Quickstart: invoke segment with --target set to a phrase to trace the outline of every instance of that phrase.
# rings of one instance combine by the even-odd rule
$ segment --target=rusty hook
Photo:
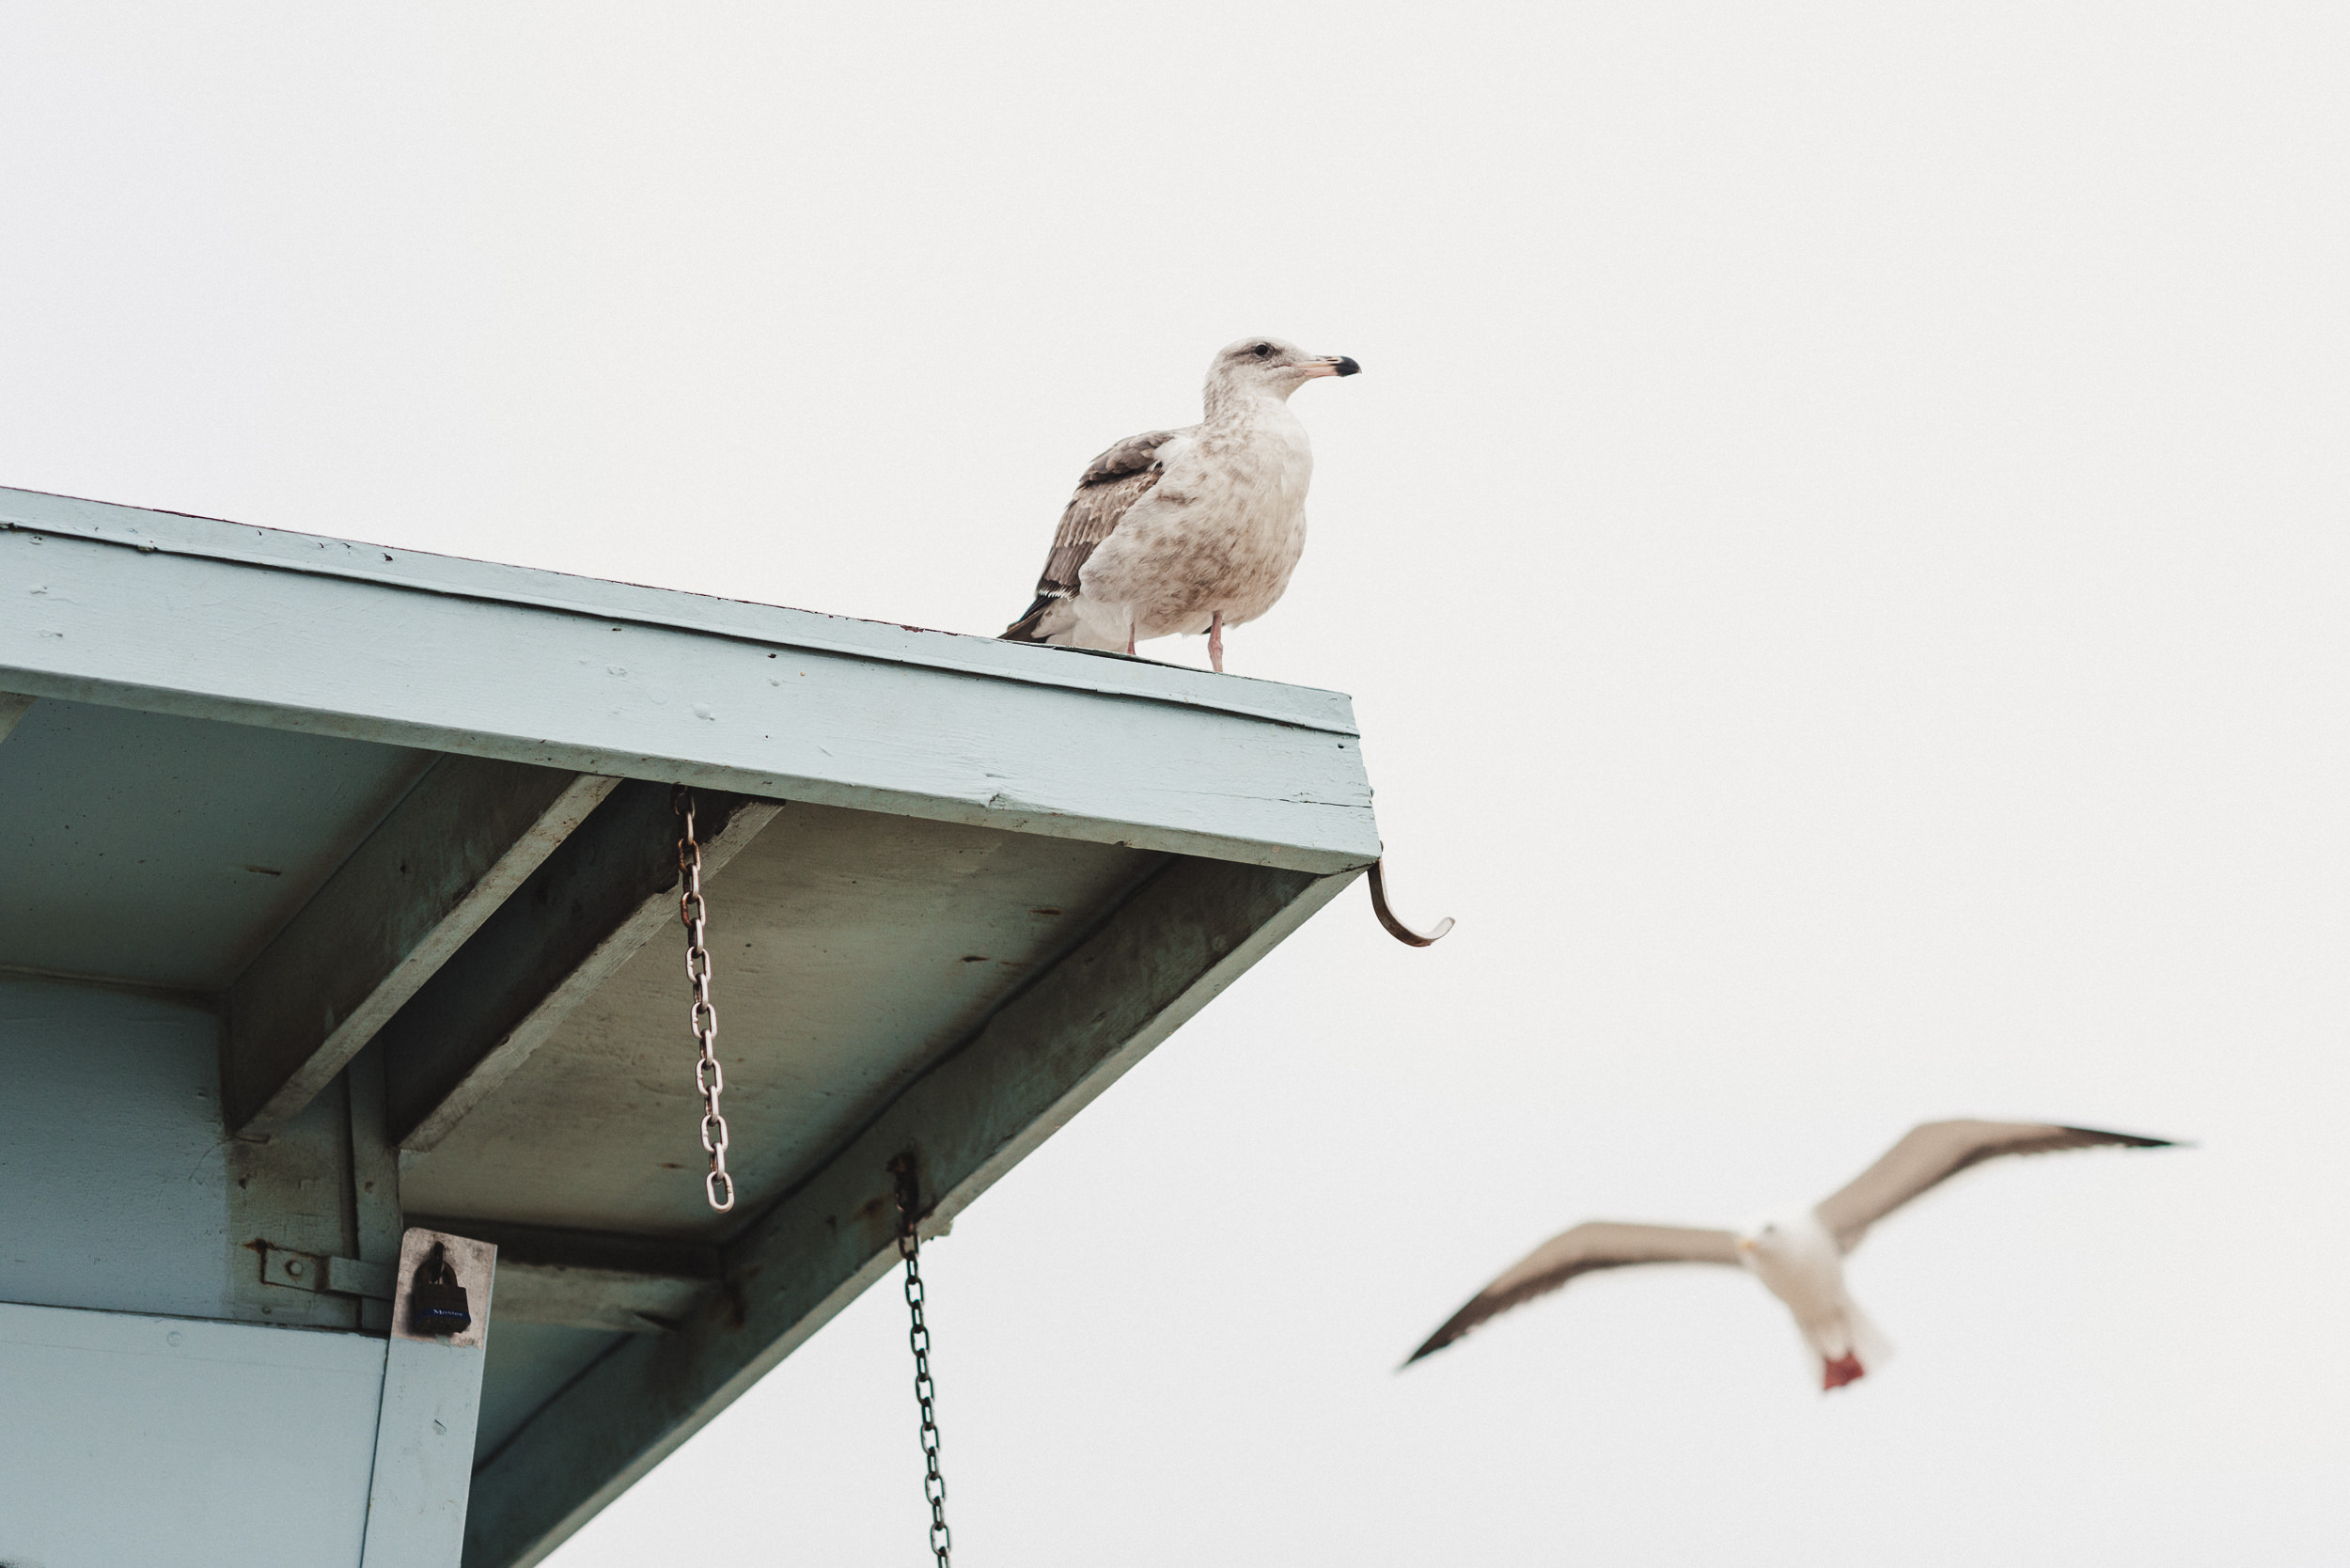
[[[1455,922],[1450,917],[1443,917],[1426,935],[1417,932],[1400,920],[1392,911],[1387,901],[1383,873],[1384,858],[1374,862],[1369,870],[1369,887],[1375,915],[1386,931],[1398,940],[1409,946],[1425,948],[1433,945],[1451,930]]]

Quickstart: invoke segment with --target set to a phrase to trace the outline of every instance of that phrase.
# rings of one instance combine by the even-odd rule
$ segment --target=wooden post
[[[496,1249],[489,1244],[422,1229],[409,1229],[402,1239],[398,1287],[384,1383],[361,1568],[458,1568],[463,1546]],[[453,1267],[465,1294],[472,1322],[461,1331],[446,1337],[416,1332],[410,1311],[419,1275],[437,1247]]]

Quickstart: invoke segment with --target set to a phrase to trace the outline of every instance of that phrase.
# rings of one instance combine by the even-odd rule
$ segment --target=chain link
[[[949,1568],[950,1534],[945,1514],[946,1487],[940,1466],[940,1435],[934,1409],[935,1389],[929,1364],[930,1339],[924,1313],[925,1294],[918,1262],[918,1238],[907,1190],[913,1182],[911,1163],[902,1157],[892,1165],[900,1177],[897,1199],[900,1220],[899,1250],[905,1266],[904,1294],[910,1315],[909,1341],[916,1365],[915,1386],[920,1415],[920,1442],[926,1465],[924,1494],[932,1513],[928,1541],[938,1568]]]
[[[720,1109],[724,1073],[713,1047],[718,1019],[710,996],[711,961],[705,943],[706,908],[700,886],[701,850],[695,832],[696,801],[692,790],[680,785],[673,790],[673,808],[680,822],[678,857],[681,880],[681,917],[687,931],[686,971],[693,992],[688,1023],[700,1046],[694,1077],[704,1103],[700,1139],[711,1159],[704,1190],[712,1209],[724,1213],[734,1205],[734,1184],[725,1165],[729,1131]]]

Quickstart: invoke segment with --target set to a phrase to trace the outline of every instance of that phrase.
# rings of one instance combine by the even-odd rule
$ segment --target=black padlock
[[[418,1269],[410,1293],[410,1329],[420,1336],[445,1336],[462,1333],[472,1325],[467,1295],[446,1258],[445,1247],[438,1244]]]

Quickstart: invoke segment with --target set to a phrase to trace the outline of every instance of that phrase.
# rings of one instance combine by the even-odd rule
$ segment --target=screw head
[[[306,1262],[301,1259],[289,1260],[286,1265],[286,1271],[289,1277],[299,1278],[306,1273]]]

